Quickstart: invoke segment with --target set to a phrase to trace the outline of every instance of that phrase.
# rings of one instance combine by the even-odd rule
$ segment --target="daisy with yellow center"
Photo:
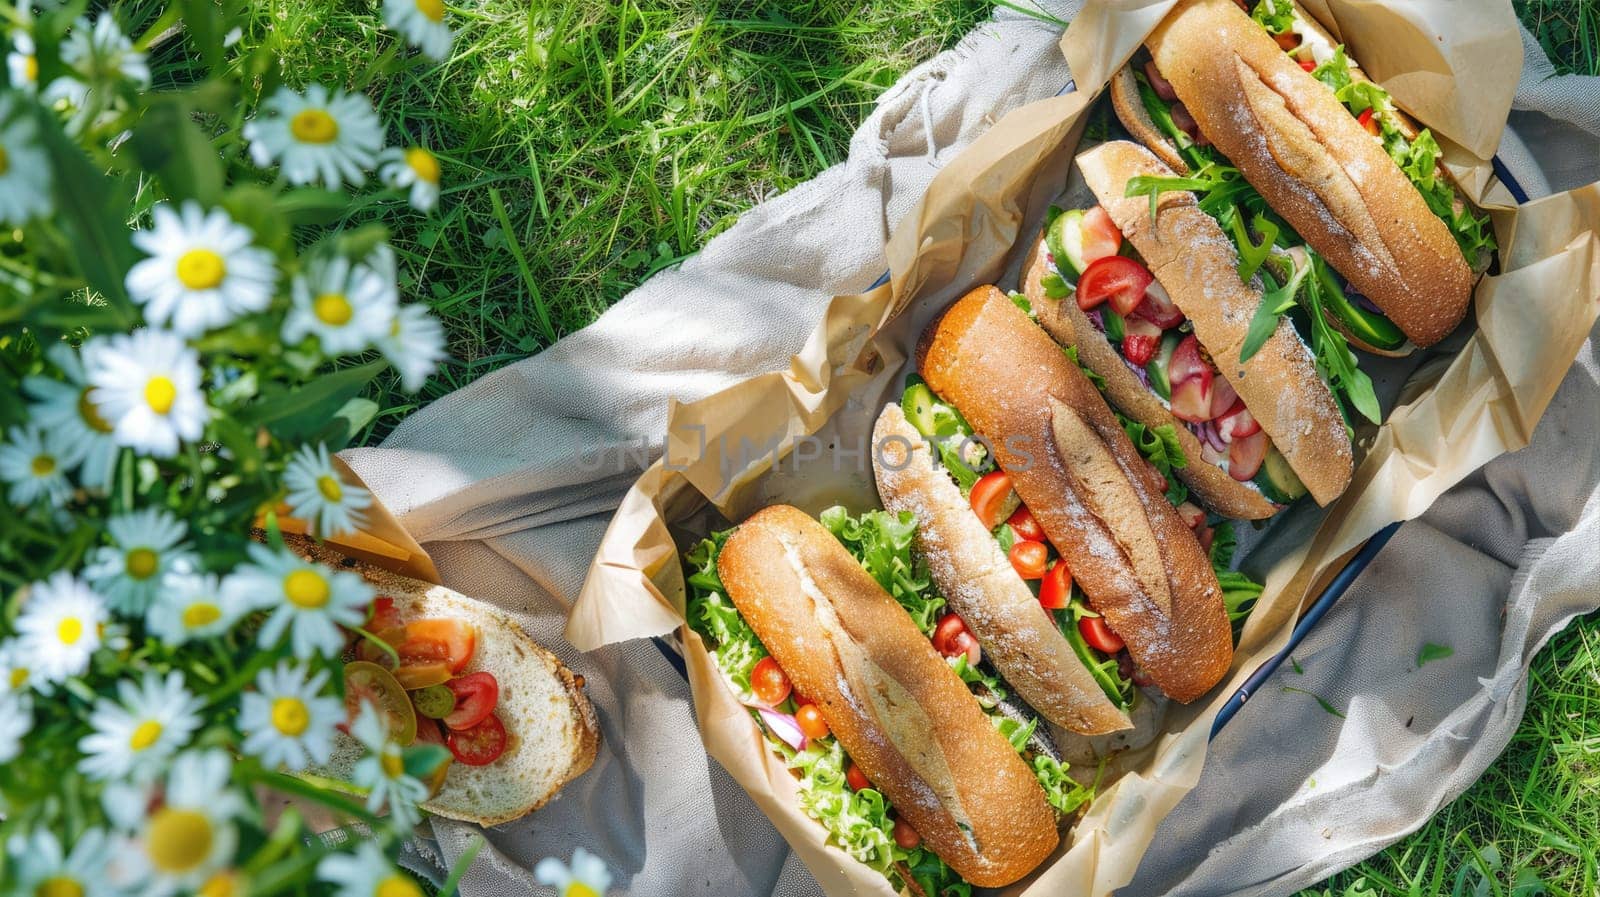
[[[31,584],[16,622],[18,652],[29,664],[29,675],[39,682],[56,683],[81,674],[87,669],[93,653],[100,647],[109,614],[104,600],[65,571],[58,571],[47,580]]]
[[[13,837],[6,846],[12,863],[5,884],[13,889],[4,893],[42,897],[96,897],[122,893],[111,887],[106,874],[110,851],[106,833],[99,829],[89,829],[81,834],[68,852],[55,833],[38,824]]]
[[[147,781],[159,775],[168,759],[184,746],[202,721],[199,714],[205,703],[188,691],[181,673],[172,671],[163,676],[147,670],[140,682],[125,679],[118,682],[118,700],[98,699],[90,716],[91,733],[80,739],[78,747],[84,755],[77,766],[86,775],[94,780],[129,779]]]
[[[86,372],[77,352],[66,344],[58,342],[46,349],[45,356],[60,372],[61,377],[31,376],[23,380],[23,393],[33,400],[29,407],[29,418],[45,432],[60,438],[63,451],[62,463],[69,468],[77,468],[78,483],[89,489],[102,492],[109,487],[118,448],[111,436],[112,428],[89,397],[90,389]]]
[[[169,646],[176,647],[192,640],[217,637],[225,633],[250,610],[251,606],[240,583],[233,577],[219,580],[216,575],[191,572],[172,572],[163,578],[161,587],[145,614],[146,631]]]
[[[186,543],[187,527],[168,511],[155,507],[112,517],[105,527],[113,545],[99,547],[92,552],[84,571],[85,578],[108,602],[113,610],[131,615],[143,615],[162,587],[164,578],[172,572],[186,572],[196,565],[197,559]]]
[[[140,897],[168,897],[176,893],[204,893],[203,887],[227,885],[230,878],[219,879],[236,853],[238,842],[237,819],[247,807],[241,795],[230,786],[232,758],[218,749],[182,753],[173,761],[158,808],[144,813],[123,812],[109,814],[131,824],[118,852],[116,866],[137,888]],[[128,792],[130,800],[137,792]]]
[[[400,373],[402,389],[413,393],[419,390],[448,356],[445,350],[443,326],[422,305],[413,303],[399,306],[389,333],[379,340],[378,347],[385,357]]]
[[[603,897],[611,884],[611,876],[603,861],[580,846],[574,852],[570,867],[556,858],[544,858],[535,866],[534,875],[538,882],[556,889],[558,897]]]
[[[91,339],[83,348],[84,365],[92,388],[87,398],[112,429],[112,437],[116,443],[156,457],[169,457],[177,453],[181,442],[200,439],[210,415],[200,385],[201,375],[198,354],[174,334],[148,328],[104,338]]]
[[[292,516],[310,522],[317,535],[326,537],[354,530],[365,522],[365,509],[371,505],[371,493],[345,478],[333,464],[325,445],[318,444],[315,448],[303,445],[285,466],[284,483],[288,491],[286,500]]]
[[[369,790],[366,807],[375,813],[386,807],[391,822],[398,831],[405,832],[421,820],[419,803],[427,798],[429,790],[425,783],[406,772],[402,748],[392,740],[382,715],[370,702],[363,702],[349,733],[369,751],[353,766],[351,783]]]
[[[64,435],[52,432],[48,436],[33,424],[23,427],[12,427],[7,435],[7,440],[0,448],[0,479],[8,484],[7,497],[14,506],[24,507],[42,499],[58,507],[71,495],[71,486],[65,475],[70,462],[69,450]]]
[[[446,10],[443,0],[385,0],[383,7],[383,16],[386,26],[403,36],[408,43],[418,48],[424,56],[435,61],[442,61],[449,55],[454,33],[444,22]]]
[[[319,880],[335,886],[334,897],[421,897],[424,893],[414,879],[397,869],[375,842],[368,841],[361,844],[354,852],[331,854],[319,861],[316,872]]]
[[[37,91],[39,67],[34,43],[29,33],[18,30],[12,38],[12,51],[6,55],[6,63],[10,86],[30,96]]]
[[[292,306],[283,326],[283,339],[288,345],[298,344],[309,336],[314,337],[323,353],[334,356],[364,351],[377,343],[391,328],[398,303],[398,293],[395,278],[386,276],[367,262],[354,263],[343,257],[313,260],[302,275],[295,278],[292,288]]]
[[[250,142],[249,151],[255,165],[265,168],[277,162],[288,182],[299,185],[319,183],[336,190],[345,183],[361,186],[383,147],[383,128],[370,102],[365,97],[313,83],[303,96],[283,87],[261,104],[260,113],[244,125],[242,135]]]
[[[380,159],[379,175],[384,184],[392,189],[403,190],[409,188],[409,202],[416,210],[430,212],[437,206],[440,192],[441,168],[438,158],[430,151],[419,145],[403,150],[392,148],[384,151]]]
[[[13,94],[0,93],[0,225],[19,227],[50,212],[51,167],[48,156],[41,148],[36,124],[32,116]]]
[[[262,311],[271,303],[277,278],[273,254],[253,245],[254,234],[220,209],[205,210],[199,203],[187,199],[175,211],[171,203],[160,203],[152,209],[152,227],[134,232],[133,243],[149,256],[131,267],[125,283],[132,300],[143,306],[144,316],[152,325],[168,327],[181,336],[191,337],[225,325],[242,315]]]
[[[254,606],[272,611],[258,633],[261,647],[272,649],[288,636],[293,655],[305,660],[318,655],[335,656],[342,650],[345,639],[343,627],[357,626],[366,620],[366,608],[375,593],[360,576],[303,560],[291,553],[256,544],[249,547],[251,561],[231,577]]]
[[[242,746],[243,752],[258,757],[268,769],[284,768],[296,772],[312,764],[325,764],[331,755],[335,728],[346,716],[341,699],[325,693],[328,680],[327,671],[311,673],[284,660],[276,668],[264,671],[256,678],[256,690],[241,696],[240,731],[247,733]]]

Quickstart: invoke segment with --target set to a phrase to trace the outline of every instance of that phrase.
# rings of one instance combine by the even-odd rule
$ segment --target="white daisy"
[[[33,666],[27,659],[26,647],[18,636],[0,642],[0,700],[23,697],[32,689],[48,694],[52,689],[51,685],[35,674]]]
[[[132,837],[123,842],[118,864],[138,887],[139,897],[167,897],[177,891],[207,893],[201,888],[233,859],[239,840],[236,819],[245,812],[246,803],[230,782],[232,759],[223,751],[212,749],[182,753],[173,763],[159,807],[138,823]]]
[[[22,740],[32,729],[32,701],[29,695],[9,692],[0,692],[0,764],[8,763],[22,752]]]
[[[30,675],[43,682],[59,682],[85,671],[93,654],[101,644],[108,613],[104,600],[64,571],[58,571],[45,581],[33,583],[16,622],[20,653],[30,664]]]
[[[383,145],[383,127],[370,102],[363,96],[312,84],[303,96],[283,87],[262,103],[259,115],[244,124],[242,134],[250,143],[249,152],[256,165],[265,168],[277,161],[289,182],[299,185],[320,181],[330,189],[338,189],[345,181],[358,186],[365,182],[365,171],[373,166]]]
[[[126,276],[126,286],[134,302],[144,306],[144,316],[152,325],[168,327],[179,335],[191,337],[225,325],[239,316],[264,310],[272,299],[276,278],[273,254],[252,244],[254,237],[249,229],[234,222],[223,209],[205,210],[199,203],[186,199],[175,212],[170,203],[160,203],[153,208],[153,227],[134,232],[132,242],[150,256],[134,265]]]
[[[19,30],[14,35],[12,41],[13,48],[6,58],[9,83],[11,87],[31,96],[37,91],[39,67],[34,42],[29,34]]]
[[[383,7],[383,16],[387,26],[400,34],[427,57],[435,61],[442,61],[448,56],[453,38],[453,32],[443,21],[445,14],[444,0],[385,0]]]
[[[612,878],[603,861],[583,848],[578,846],[574,851],[570,867],[556,858],[544,858],[535,866],[534,875],[538,882],[556,889],[558,897],[602,897],[610,887]]]
[[[84,361],[90,383],[94,386],[89,398],[113,429],[113,437],[117,443],[159,458],[175,455],[181,440],[196,441],[202,434],[210,413],[200,386],[199,355],[171,333],[141,328],[133,333],[93,339],[84,345]]]
[[[316,873],[320,880],[336,886],[335,897],[423,897],[423,892],[414,879],[397,869],[384,854],[382,849],[372,841],[363,841],[353,853],[331,853],[318,862]]]
[[[418,145],[402,150],[397,148],[386,149],[379,157],[380,167],[379,174],[385,185],[398,190],[410,188],[409,202],[416,210],[430,212],[437,206],[440,192],[441,169],[438,159],[432,152]],[[408,2],[408,0],[393,0],[393,2]]]
[[[90,556],[83,575],[108,602],[113,610],[131,615],[144,615],[168,574],[187,572],[195,567],[197,558],[185,542],[187,527],[167,510],[148,508],[112,517],[105,526],[113,544],[96,548]]]
[[[372,504],[369,490],[343,480],[339,472],[332,464],[326,446],[319,443],[315,448],[303,445],[285,466],[284,483],[288,490],[287,501],[292,515],[312,523],[317,535],[328,536],[351,531],[365,523],[364,510]]]
[[[64,474],[72,461],[60,430],[46,435],[35,426],[30,424],[26,427],[11,427],[7,440],[0,448],[0,479],[9,484],[8,497],[13,505],[29,506],[42,497],[57,507],[70,496],[72,489]]]
[[[98,829],[90,829],[82,833],[69,851],[65,850],[55,833],[41,826],[35,826],[25,834],[14,834],[6,845],[14,866],[8,871],[15,877],[7,894],[32,895],[39,897],[109,897],[122,893],[106,880],[106,869],[109,858],[108,841],[104,832]]]
[[[261,671],[256,680],[256,691],[242,694],[239,727],[246,735],[242,745],[244,752],[256,756],[270,769],[284,767],[297,772],[310,764],[326,763],[331,755],[335,726],[345,720],[343,700],[323,693],[329,676],[324,669],[311,674],[283,660],[275,669]]]
[[[87,488],[102,491],[109,489],[118,448],[111,436],[112,428],[89,397],[90,387],[83,365],[76,352],[65,343],[55,343],[46,352],[46,357],[62,372],[63,380],[34,375],[23,380],[23,392],[36,401],[29,408],[29,418],[49,433],[60,435],[68,456],[67,467],[80,466],[78,481]]]
[[[388,332],[377,344],[384,356],[399,372],[403,389],[415,393],[437,371],[440,363],[448,357],[444,347],[444,331],[442,325],[419,304],[408,304],[399,307]]]
[[[386,278],[367,264],[353,264],[345,257],[312,261],[304,274],[295,278],[292,289],[293,304],[283,326],[283,338],[286,343],[297,344],[311,334],[316,337],[323,352],[331,356],[362,351],[373,345],[391,329],[398,301],[398,293],[393,279]]]
[[[372,588],[358,575],[328,568],[302,559],[286,551],[278,551],[254,543],[248,548],[253,563],[244,566],[233,576],[255,606],[272,610],[260,631],[260,645],[272,649],[288,632],[294,656],[304,659],[317,655],[337,656],[344,644],[345,636],[340,626],[359,626],[366,619],[366,607],[374,595]]]
[[[147,88],[152,81],[145,54],[134,50],[132,43],[119,27],[110,12],[102,12],[91,25],[87,17],[81,17],[76,21],[60,47],[62,61],[80,73],[90,82],[109,83],[123,77]]]
[[[391,821],[398,830],[404,831],[415,825],[422,817],[416,805],[428,797],[429,787],[417,778],[405,773],[403,749],[391,739],[383,718],[370,702],[362,702],[357,718],[350,728],[351,735],[369,750],[354,766],[351,777],[352,784],[369,790],[366,805],[369,811],[377,812],[386,806]]]
[[[50,212],[51,169],[47,154],[40,148],[36,123],[32,117],[21,110],[15,96],[7,93],[0,93],[0,225],[21,226]]]
[[[252,608],[240,585],[233,577],[221,580],[216,575],[193,572],[170,573],[162,580],[161,587],[146,613],[145,621],[148,631],[167,645],[175,647],[193,639],[217,637],[226,632]]]
[[[125,678],[117,683],[118,702],[103,697],[96,701],[89,720],[92,732],[81,739],[77,745],[84,755],[77,767],[91,779],[104,780],[130,777],[137,781],[147,780],[159,774],[165,761],[183,747],[202,722],[199,713],[205,703],[187,690],[181,673],[171,670],[164,678],[153,671],[146,671],[140,683]]]

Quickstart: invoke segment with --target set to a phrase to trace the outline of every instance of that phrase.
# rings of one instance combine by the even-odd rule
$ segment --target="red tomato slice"
[[[854,762],[850,762],[846,772],[846,779],[849,786],[853,791],[857,791],[872,788],[871,782]]]
[[[416,662],[442,662],[447,664],[452,672],[460,672],[470,660],[475,650],[476,631],[472,625],[460,620],[448,618],[425,618],[408,622],[403,626],[404,639],[394,646],[403,663]]]
[[[1089,645],[1104,654],[1113,655],[1121,651],[1125,646],[1124,642],[1106,623],[1103,617],[1086,617],[1079,618],[1078,625],[1080,633]]]
[[[993,529],[1005,518],[1005,508],[1012,490],[1012,484],[1009,475],[1002,471],[995,471],[983,476],[973,485],[970,495],[970,502],[973,509],[986,528]]]
[[[1042,606],[1050,610],[1066,608],[1069,604],[1072,585],[1072,579],[1070,569],[1064,559],[1058,559],[1052,566],[1042,581],[1038,598]]]
[[[1040,541],[1044,540],[1044,533],[1040,525],[1028,509],[1024,506],[1019,506],[1007,521],[1018,539]]]
[[[1177,307],[1164,288],[1157,281],[1152,281],[1146,290],[1144,301],[1138,306],[1137,315],[1162,330],[1170,329],[1179,325],[1185,320],[1185,316]]]
[[[477,671],[445,683],[457,699],[455,709],[441,720],[446,727],[453,730],[472,728],[492,713],[498,702],[499,686],[495,677],[487,671]]]
[[[459,730],[451,730],[446,737],[446,744],[457,761],[470,766],[484,766],[492,763],[504,754],[508,741],[508,736],[500,719],[492,712],[473,727]]]
[[[1312,59],[1301,59],[1299,62],[1300,67],[1305,71],[1309,73],[1314,71],[1317,67],[1317,63]]]
[[[1122,353],[1127,360],[1137,366],[1145,366],[1153,357],[1161,341],[1162,331],[1158,325],[1142,318],[1132,318],[1126,321],[1126,330],[1121,346]]]
[[[1265,433],[1259,429],[1254,434],[1240,439],[1236,439],[1229,445],[1229,473],[1235,480],[1245,481],[1254,477],[1261,467],[1269,445],[1269,440]]]
[[[1080,225],[1081,229],[1083,258],[1085,265],[1090,265],[1099,259],[1116,255],[1120,250],[1123,238],[1122,234],[1103,207],[1097,205],[1087,210]]]
[[[939,620],[931,637],[932,644],[937,652],[944,656],[954,656],[955,652],[951,650],[951,643],[954,637],[960,633],[966,631],[966,626],[963,619],[955,613],[946,613]]]
[[[797,724],[803,734],[809,739],[819,739],[828,737],[831,733],[830,729],[819,708],[813,703],[807,703],[797,709],[795,716]]]
[[[1296,49],[1302,42],[1302,37],[1297,33],[1292,31],[1289,31],[1277,34],[1273,34],[1273,38],[1280,48],[1287,52]]]
[[[1076,300],[1080,308],[1086,311],[1092,309],[1109,300],[1114,310],[1124,317],[1129,316],[1145,297],[1146,291],[1154,279],[1146,267],[1135,260],[1120,256],[1107,256],[1089,264],[1079,279],[1076,290]]]
[[[1042,541],[1019,540],[1014,543],[1009,552],[1009,560],[1019,576],[1025,580],[1039,579],[1045,575],[1048,558],[1048,549]]]
[[[1220,435],[1226,440],[1230,441],[1253,435],[1261,430],[1260,424],[1256,421],[1241,400],[1236,399],[1232,406],[1217,419],[1217,428]]]
[[[783,702],[791,692],[791,682],[774,657],[767,656],[756,663],[751,673],[751,687],[756,699],[769,708],[775,707]]]
[[[966,655],[969,666],[975,666],[981,662],[982,656],[981,647],[973,634],[965,630],[955,635],[951,640],[950,647],[952,652],[949,656],[954,657],[962,654]]]
[[[1206,516],[1205,511],[1192,502],[1186,501],[1178,505],[1175,510],[1186,527],[1193,529],[1205,524]]]
[[[1197,377],[1173,384],[1169,405],[1172,414],[1182,420],[1197,423],[1209,420],[1212,401],[1210,385],[1205,379]]]
[[[1237,393],[1228,381],[1220,374],[1214,374],[1213,382],[1212,400],[1210,410],[1210,419],[1216,419],[1231,409],[1239,400]]]
[[[378,596],[373,600],[370,610],[370,618],[366,628],[371,632],[375,633],[398,628],[402,626],[393,598],[389,596]]]
[[[1358,115],[1358,122],[1371,136],[1379,136],[1380,132],[1380,128],[1374,118],[1374,109],[1368,108]]]
[[[1196,337],[1191,334],[1184,337],[1175,348],[1169,366],[1169,382],[1174,385],[1196,378],[1203,379],[1205,392],[1210,395],[1214,369],[1202,354]]]
[[[920,835],[905,820],[897,818],[894,822],[892,834],[897,846],[908,851],[915,848],[921,843]]]

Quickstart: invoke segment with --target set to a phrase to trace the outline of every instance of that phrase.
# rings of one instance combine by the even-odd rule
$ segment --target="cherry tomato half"
[[[1106,623],[1103,617],[1086,617],[1079,618],[1078,624],[1080,633],[1088,644],[1096,650],[1108,655],[1115,655],[1125,647],[1125,643]]]
[[[491,714],[498,702],[499,686],[495,677],[487,671],[478,671],[449,681],[445,684],[455,697],[455,708],[442,719],[445,726],[453,730],[471,728]]]
[[[1005,519],[1005,509],[1012,490],[1012,483],[1009,475],[1002,471],[994,471],[982,477],[973,485],[970,495],[970,502],[973,509],[986,528],[992,529]]]
[[[808,703],[796,709],[795,718],[798,726],[806,738],[815,740],[828,737],[832,732],[815,703]]]
[[[858,791],[874,787],[865,775],[855,763],[851,762],[847,768],[846,777],[847,783],[853,791]]]
[[[1088,311],[1109,300],[1114,310],[1124,317],[1131,315],[1144,299],[1147,289],[1154,280],[1150,271],[1136,260],[1121,256],[1107,256],[1089,265],[1080,278],[1076,290],[1076,300],[1081,310]]]
[[[915,848],[921,843],[920,835],[905,820],[897,818],[894,822],[892,834],[897,846],[908,851]]]
[[[963,619],[953,612],[944,614],[937,623],[931,639],[933,646],[937,652],[944,656],[953,656],[955,652],[951,651],[951,640],[958,634],[967,630]]]
[[[470,660],[475,650],[476,631],[470,623],[452,618],[425,618],[408,622],[403,626],[404,639],[394,646],[403,664],[417,661],[446,663],[454,674],[460,672]]]
[[[787,676],[775,658],[768,656],[757,662],[751,673],[751,688],[758,701],[770,708],[775,707],[783,702],[791,692],[791,685]]]
[[[1314,72],[1317,67],[1317,63],[1312,59],[1301,59],[1299,62],[1300,67],[1305,71],[1309,73]]]
[[[1085,213],[1081,223],[1082,247],[1084,263],[1088,265],[1102,258],[1116,255],[1121,247],[1123,236],[1104,207],[1096,205]]]
[[[492,763],[505,753],[508,737],[500,718],[491,713],[473,727],[459,730],[452,730],[445,736],[446,744],[455,759],[468,766],[483,766]]]
[[[1043,529],[1026,506],[1019,506],[1007,521],[1018,539],[1037,541],[1041,541],[1045,538]]]
[[[1046,573],[1048,558],[1048,549],[1042,541],[1018,540],[1012,546],[1009,553],[1009,560],[1019,576],[1026,580],[1040,579]]]
[[[403,746],[411,744],[417,733],[417,718],[410,699],[405,690],[392,674],[378,665],[364,661],[352,661],[344,666],[346,722],[345,731],[357,719],[363,702],[370,703],[383,719],[392,738]]]
[[[981,647],[974,635],[969,631],[964,630],[950,639],[951,658],[965,653],[969,666],[975,666],[981,662],[982,656]]]
[[[1042,606],[1050,610],[1066,608],[1069,604],[1073,579],[1070,570],[1064,559],[1058,559],[1050,568],[1040,584],[1039,600]]]

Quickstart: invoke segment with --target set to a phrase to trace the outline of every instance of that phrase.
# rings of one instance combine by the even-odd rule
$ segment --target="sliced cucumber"
[[[1322,286],[1326,309],[1348,333],[1368,346],[1385,351],[1398,350],[1406,341],[1406,336],[1389,318],[1357,306],[1345,295],[1328,265],[1318,265],[1318,276]]]
[[[919,378],[913,378],[908,384],[902,397],[902,409],[908,421],[923,435],[929,437],[939,435],[935,412],[935,407],[938,401],[931,389]]]
[[[1075,281],[1086,267],[1083,252],[1083,242],[1082,225],[1085,214],[1084,210],[1077,209],[1064,212],[1053,221],[1046,232],[1046,245],[1053,257],[1057,268],[1062,276]]]
[[[1273,447],[1268,452],[1263,461],[1262,467],[1254,479],[1255,483],[1269,500],[1279,504],[1289,504],[1306,494],[1307,490],[1280,451]]]
[[[1162,399],[1171,400],[1171,387],[1169,375],[1169,369],[1172,356],[1181,339],[1177,330],[1173,329],[1163,334],[1162,341],[1155,354],[1146,365],[1151,387]]]
[[[1104,335],[1109,342],[1118,343],[1122,341],[1126,334],[1125,319],[1107,304],[1101,306]]]

